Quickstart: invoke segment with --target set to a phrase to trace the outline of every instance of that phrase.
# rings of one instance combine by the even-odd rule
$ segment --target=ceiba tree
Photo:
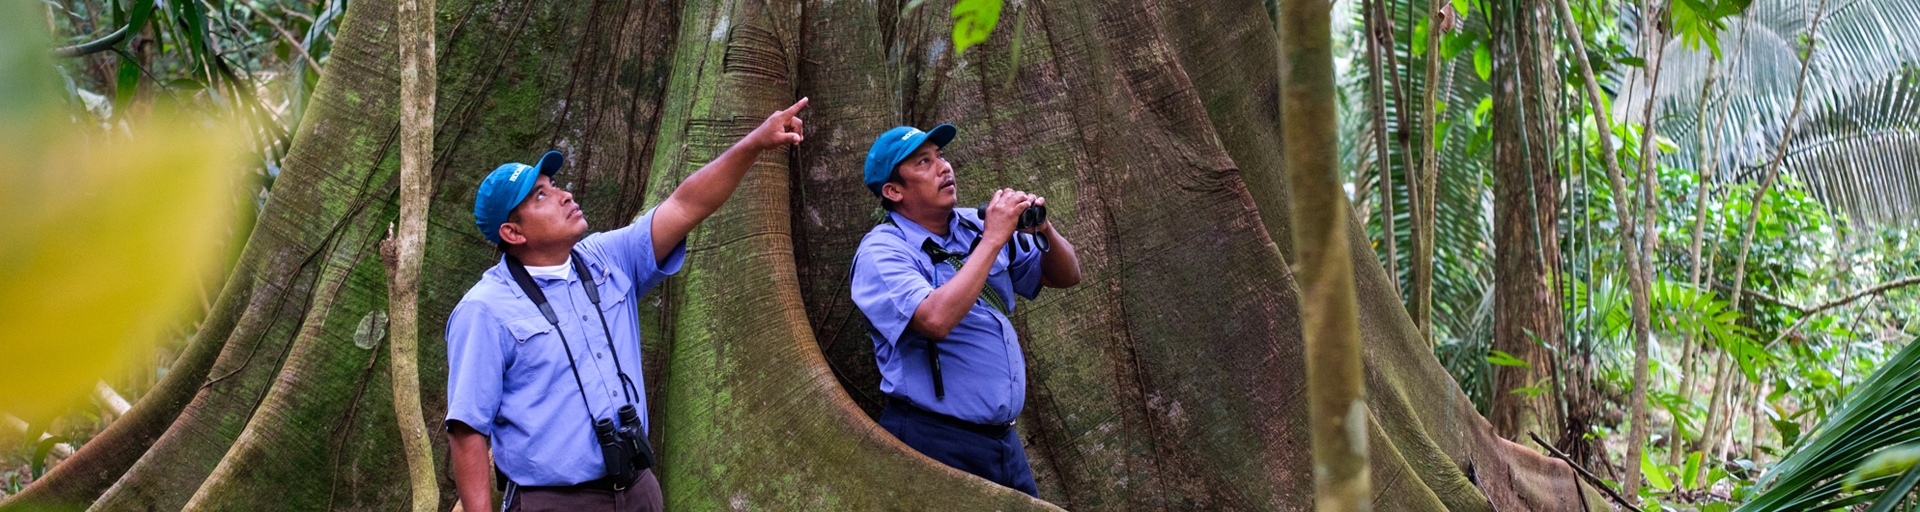
[[[1307,509],[1313,503],[1304,357],[1280,138],[1278,38],[1261,2],[1210,0],[1174,6],[1148,0],[1010,2],[995,37],[962,53],[952,52],[947,2],[620,0],[565,2],[439,0],[436,12],[438,84],[430,217],[418,294],[422,407],[441,472],[441,507],[454,505],[444,434],[444,318],[496,255],[472,227],[471,206],[478,177],[501,162],[529,160],[550,147],[570,154],[558,180],[575,192],[597,230],[628,222],[773,111],[811,96],[807,143],[761,157],[731,202],[690,237],[686,269],[635,304],[645,321],[646,385],[662,484],[673,509]],[[7,505],[73,505],[105,510],[246,509],[399,509],[411,503],[382,336],[388,294],[377,244],[397,214],[400,68],[393,0],[358,0],[350,7],[327,71],[245,250],[211,313],[163,381],[125,417]],[[896,124],[955,123],[962,135],[948,150],[967,199],[1007,186],[1043,194],[1057,225],[1080,246],[1086,280],[1076,289],[1048,291],[1016,314],[1032,384],[1021,420],[1045,503],[945,467],[906,448],[870,421],[881,405],[865,324],[847,297],[847,265],[879,206],[857,177],[871,137]],[[1596,495],[1564,464],[1498,438],[1432,356],[1358,228],[1348,229],[1365,363],[1366,441],[1376,510],[1581,510]]]

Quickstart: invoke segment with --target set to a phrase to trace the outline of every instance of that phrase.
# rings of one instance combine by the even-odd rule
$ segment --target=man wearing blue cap
[[[639,297],[680,268],[685,256],[685,236],[727,200],[762,151],[802,142],[802,121],[794,115],[808,103],[805,99],[777,113],[677,187],[669,198],[628,226],[592,235],[570,191],[555,187],[550,177],[565,160],[559,152],[548,152],[535,167],[511,162],[496,169],[480,184],[475,201],[475,221],[482,235],[505,254],[466,294],[448,318],[447,427],[455,484],[465,511],[490,510],[489,457],[503,477],[506,511],[659,511],[663,505],[646,436],[646,398],[642,384],[637,305]]]
[[[1042,286],[1063,288],[1077,285],[1081,274],[1073,246],[1046,222],[1026,232],[1016,232],[1018,218],[1029,206],[1044,205],[1046,199],[1010,188],[995,191],[985,211],[957,207],[955,172],[941,152],[957,131],[944,123],[926,132],[901,125],[881,135],[870,149],[864,171],[865,184],[880,198],[887,217],[863,238],[856,253],[850,277],[853,300],[870,323],[883,392],[890,400],[877,423],[909,446],[942,463],[1037,497],[1037,490],[1022,444],[1013,424],[1024,406],[1026,379],[1024,360],[1010,316],[1016,294],[1033,300]],[[1010,244],[1014,237],[1044,237],[1046,243]]]

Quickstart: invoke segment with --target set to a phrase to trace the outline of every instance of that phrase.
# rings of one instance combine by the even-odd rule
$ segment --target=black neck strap
[[[537,307],[554,328],[560,339],[568,357],[568,362],[590,419],[592,425],[592,409],[586,398],[583,382],[579,375],[570,346],[565,337],[558,318],[540,287],[535,283],[523,264],[515,257],[507,254],[504,258],[510,273],[523,292]],[[578,252],[572,252],[569,259],[602,326],[610,354],[613,358],[621,388],[628,404],[632,403],[639,394],[633,381],[625,372],[620,362],[611,332],[603,313],[598,306],[600,302],[597,284]]]

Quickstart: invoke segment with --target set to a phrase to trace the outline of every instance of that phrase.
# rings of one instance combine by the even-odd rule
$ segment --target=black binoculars
[[[613,481],[618,489],[628,488],[637,480],[639,473],[654,465],[654,456],[642,430],[635,407],[629,403],[618,410],[620,424],[616,425],[611,419],[598,419],[594,425],[595,434],[603,455],[603,460],[608,478]]]
[[[1047,222],[1047,213],[1044,205],[1029,205],[1018,217],[1015,228],[1016,232],[1013,238],[1020,251],[1025,251],[1029,250],[1026,240],[1019,236],[1018,231],[1034,229]],[[1050,251],[1050,245],[1046,238],[1037,234],[1033,236],[1034,242],[1042,252]],[[983,202],[978,208],[978,214],[984,221],[988,204]]]

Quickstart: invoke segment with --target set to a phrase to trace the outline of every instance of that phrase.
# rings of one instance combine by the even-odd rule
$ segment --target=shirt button
[[[588,317],[586,315],[582,315],[581,317],[582,321],[584,321],[588,320]]]
[[[604,354],[600,353],[596,353],[596,357],[599,358],[604,358]]]

